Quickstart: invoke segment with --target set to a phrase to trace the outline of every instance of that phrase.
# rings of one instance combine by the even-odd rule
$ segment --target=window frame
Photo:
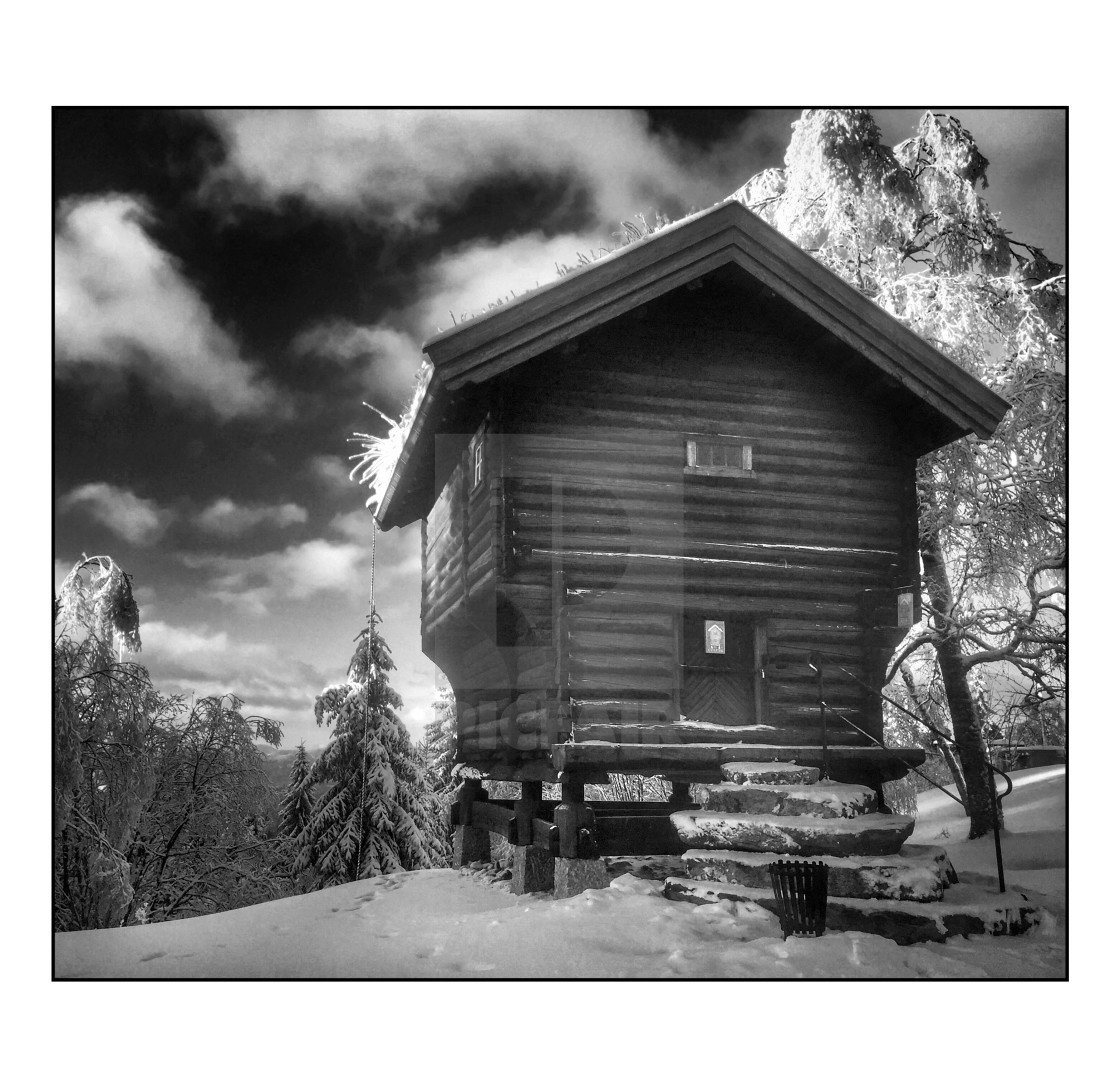
[[[485,480],[485,465],[484,440],[481,435],[472,442],[471,453],[471,480],[470,493],[474,493],[482,486]]]
[[[700,433],[685,434],[685,461],[683,470],[686,475],[718,477],[747,478],[757,477],[754,468],[754,439],[739,435]],[[705,444],[730,448],[735,448],[739,451],[741,467],[698,463],[700,446]]]

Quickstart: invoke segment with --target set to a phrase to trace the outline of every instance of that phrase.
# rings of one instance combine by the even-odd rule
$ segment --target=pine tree
[[[976,702],[977,676],[993,664],[1014,670],[1028,682],[1033,702],[1064,696],[1066,651],[1065,603],[1066,517],[1065,277],[1038,247],[1012,240],[980,195],[989,163],[956,118],[930,112],[921,117],[916,134],[893,149],[882,145],[872,114],[862,110],[807,110],[795,127],[783,170],[764,170],[734,194],[741,202],[1009,400],[1013,407],[989,441],[968,437],[924,458],[919,465],[920,535],[928,605],[926,626],[916,628],[896,658],[891,674],[925,644],[933,647],[967,787],[972,836],[981,835],[996,823],[986,775],[980,711]]]
[[[280,833],[284,836],[298,836],[309,822],[312,805],[312,796],[309,783],[310,767],[307,757],[305,745],[302,741],[297,747],[296,756],[290,773],[288,787],[279,811],[280,819]]]
[[[432,789],[438,793],[444,791],[453,785],[456,759],[456,709],[454,693],[449,687],[441,687],[437,692],[437,697],[432,706],[436,716],[426,725],[423,747],[425,755],[426,773]]]
[[[314,704],[317,724],[333,729],[328,745],[309,771],[309,786],[321,785],[321,792],[313,803],[306,826],[297,838],[296,872],[312,871],[318,888],[390,872],[443,865],[447,853],[439,823],[439,810],[424,779],[424,766],[396,712],[403,704],[384,676],[395,667],[383,638],[374,629],[371,652],[369,629],[356,636],[358,646],[349,665],[347,681],[325,689]]]

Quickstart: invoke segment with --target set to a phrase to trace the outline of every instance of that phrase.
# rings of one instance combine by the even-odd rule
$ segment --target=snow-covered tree
[[[277,795],[266,779],[263,758],[255,743],[262,740],[276,746],[283,736],[277,721],[242,713],[242,701],[233,695],[200,697],[152,735],[156,769],[155,785],[143,808],[127,851],[134,899],[124,918],[129,923],[140,906],[150,921],[185,918],[257,903],[291,894],[292,886],[287,874],[291,860],[282,841],[268,834],[264,827]]]
[[[140,650],[140,621],[129,578],[108,556],[79,561],[62,584],[55,606],[53,737],[55,925],[60,930],[87,929],[211,912],[283,894],[287,871],[277,874],[272,843],[260,834],[259,819],[272,801],[266,788],[256,739],[279,743],[281,727],[274,721],[242,715],[236,697],[203,698],[188,706],[185,697],[164,695],[155,689],[145,667],[123,656]]]
[[[456,705],[454,693],[448,686],[437,689],[437,696],[432,706],[435,716],[426,724],[423,746],[427,777],[433,791],[442,792],[453,785],[456,759]]]
[[[310,766],[306,753],[305,743],[301,742],[297,747],[296,754],[289,777],[288,785],[279,813],[281,834],[290,837],[299,835],[308,823],[313,802],[309,780]]]
[[[157,694],[144,667],[123,659],[123,653],[140,651],[139,616],[129,578],[109,556],[101,556],[79,561],[65,579],[54,602],[53,702],[54,898],[56,927],[64,930],[117,925],[132,899],[129,865],[124,853],[154,782],[154,765],[147,741],[153,729],[174,708]]]
[[[1032,700],[1042,702],[1063,696],[1065,683],[1066,443],[1065,277],[1038,247],[1011,239],[980,194],[989,164],[957,119],[930,111],[921,118],[915,136],[892,149],[882,145],[874,118],[865,110],[807,110],[796,124],[782,170],[767,170],[750,180],[735,197],[1006,398],[1013,406],[991,440],[966,438],[924,458],[919,467],[920,525],[928,620],[907,639],[893,664],[892,676],[915,650],[932,644],[968,792],[971,833],[980,836],[996,823],[983,760],[982,723],[969,675],[997,663],[1020,673]]]
[[[315,701],[316,723],[332,728],[329,743],[312,767],[308,778],[311,785],[322,785],[306,825],[297,840],[296,872],[313,872],[319,888],[393,871],[443,865],[446,847],[440,831],[438,807],[424,779],[424,765],[396,711],[403,704],[385,677],[395,667],[385,642],[374,627],[371,650],[369,630],[360,632],[345,682],[327,688]]]

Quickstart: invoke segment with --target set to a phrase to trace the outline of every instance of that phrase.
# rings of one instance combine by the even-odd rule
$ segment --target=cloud
[[[644,114],[636,110],[503,109],[499,110],[235,110],[210,114],[227,144],[227,159],[210,180],[211,194],[232,191],[240,197],[273,202],[294,193],[332,211],[357,212],[400,225],[422,228],[432,219],[432,210],[459,205],[472,187],[494,178],[515,175],[560,177],[587,188],[599,223],[616,223],[639,212],[660,209],[674,214],[716,202],[743,183],[755,165],[751,155],[772,127],[784,128],[787,142],[789,120],[784,111],[757,116],[734,137],[703,151],[670,135],[653,133]]]
[[[235,557],[217,554],[184,554],[181,559],[188,568],[200,571],[207,580],[208,593],[217,601],[259,616],[266,614],[277,604],[306,600],[325,594],[351,593],[364,584],[368,559],[368,546],[346,541],[340,542],[319,538],[295,544],[284,549],[246,557]]]
[[[233,638],[225,631],[214,631],[206,625],[180,626],[158,621],[146,621],[141,628],[144,644],[143,659],[158,689],[171,693],[195,694],[202,696],[233,693],[245,702],[244,713],[269,716],[287,722],[310,717],[314,700],[327,682],[327,676],[310,664],[278,652],[275,645]]]
[[[421,536],[419,522],[387,532],[378,530],[376,572],[378,583],[387,583],[401,577],[414,577],[418,584],[421,570]],[[367,510],[360,509],[350,512],[336,514],[330,522],[330,529],[332,533],[369,550],[371,538],[371,517]]]
[[[584,236],[566,234],[547,238],[541,233],[534,232],[503,242],[484,241],[461,246],[444,254],[424,272],[418,292],[420,299],[402,315],[402,319],[424,339],[473,314],[484,311],[492,304],[507,301],[525,292],[556,281],[559,266],[577,264],[579,252],[589,254],[598,247]]]
[[[301,333],[291,345],[297,353],[327,359],[337,364],[357,363],[356,376],[365,395],[378,394],[380,407],[400,415],[410,401],[416,374],[422,361],[422,341],[477,313],[556,280],[559,266],[577,264],[579,252],[590,254],[597,247],[585,237],[569,233],[549,238],[536,231],[504,242],[485,241],[462,245],[443,254],[420,272],[415,303],[391,312],[380,325],[362,326],[343,321],[315,326]]]
[[[140,546],[151,545],[159,540],[175,517],[174,511],[161,506],[154,501],[142,498],[128,490],[102,482],[80,485],[58,501],[59,512],[80,510],[115,533],[119,538]]]
[[[381,390],[390,397],[404,398],[410,394],[421,360],[420,343],[412,336],[386,325],[365,326],[337,318],[308,327],[293,340],[292,349],[299,357],[320,359],[334,363],[353,375],[357,385]]]
[[[312,480],[332,492],[339,494],[352,491],[358,493],[356,483],[349,478],[351,464],[344,458],[331,455],[317,455],[309,461],[303,473]]]
[[[197,523],[204,531],[226,537],[240,536],[251,529],[266,525],[282,528],[294,524],[307,522],[308,516],[306,509],[293,503],[269,505],[238,504],[226,497],[217,499],[199,514]]]
[[[143,203],[127,195],[112,195],[65,201],[58,212],[55,230],[55,330],[56,358],[61,376],[92,372],[103,378],[129,371],[136,374],[152,388],[181,401],[203,406],[222,418],[282,411],[278,393],[242,355],[234,338],[218,325],[195,285],[186,278],[177,261],[154,242],[148,231],[153,216]]]
[[[171,625],[165,622],[156,620],[143,622],[143,636],[145,659],[157,655],[181,660],[188,657],[227,657],[230,647],[228,634],[224,632],[211,633],[203,629],[192,629]]]

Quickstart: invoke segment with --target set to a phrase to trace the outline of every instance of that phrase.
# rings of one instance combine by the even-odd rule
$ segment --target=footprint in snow
[[[141,963],[145,963],[165,956],[167,955],[165,951],[157,951],[140,958]]]
[[[469,972],[484,972],[491,971],[496,969],[496,965],[492,963],[480,962],[470,962],[462,966],[463,970]]]

